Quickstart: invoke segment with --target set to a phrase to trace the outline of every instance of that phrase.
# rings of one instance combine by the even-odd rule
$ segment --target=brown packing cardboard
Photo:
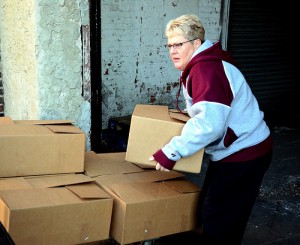
[[[70,181],[67,180],[67,175],[62,176],[47,176],[43,182],[43,176],[36,178],[9,178],[0,180],[0,220],[16,244],[32,245],[75,244],[81,244],[108,239],[111,219],[113,200],[111,196],[94,182],[90,177],[79,174],[78,175],[70,174]],[[44,186],[54,186],[55,182],[59,187],[48,188]],[[69,185],[63,186],[64,183],[69,183]],[[76,178],[78,176],[78,185]]]
[[[184,188],[188,181],[180,178],[169,183],[169,181],[145,182],[137,182],[131,178],[130,174],[123,174],[121,175],[101,176],[95,177],[96,182],[110,193],[114,198],[114,204],[110,232],[110,236],[115,240],[121,244],[128,244],[141,241],[151,240],[163,236],[191,230],[195,228],[196,224],[196,213],[199,194],[199,188],[190,182],[188,183],[194,187],[185,192],[185,188],[181,189],[181,184]],[[154,170],[150,173],[154,175],[159,172]],[[168,176],[168,172],[162,172]]]
[[[53,187],[66,186],[74,184],[85,183],[90,182],[93,180],[91,178],[83,174],[62,174],[58,175],[51,175],[24,177],[29,184],[35,188],[48,188]]]
[[[171,171],[167,172],[152,170],[143,170],[132,172],[126,171],[126,166],[124,162],[125,153],[110,153],[108,156],[105,152],[105,157],[99,157],[97,162],[95,159],[87,164],[95,170],[96,165],[100,165],[105,169],[117,164],[119,173],[106,174],[104,170],[102,175],[99,169],[97,176],[93,178],[97,184],[106,190],[114,199],[113,210],[110,231],[110,236],[120,244],[127,244],[154,239],[159,237],[181,232],[189,231],[195,228],[197,206],[200,188],[184,178],[184,174],[176,171]],[[124,164],[125,169],[121,169],[122,164]],[[119,163],[115,160],[119,158]]]
[[[0,179],[0,190],[9,190],[26,189],[31,189],[33,188],[31,184],[22,177],[16,177],[18,178],[14,178]]]
[[[91,177],[95,177],[101,175],[117,174],[122,173],[126,173],[139,172],[144,170],[132,163],[125,161],[125,152],[107,153],[97,154],[93,151],[87,151],[89,152],[85,152],[85,156],[84,167],[85,174]]]
[[[129,136],[125,159],[130,162],[138,164],[142,166],[150,166],[155,167],[156,163],[155,161],[149,161],[149,158],[158,150],[166,144],[175,136],[180,135],[182,128],[189,117],[173,112],[169,113],[167,106],[151,105],[145,105],[137,104],[132,114]],[[204,150],[202,149],[195,154],[189,157],[180,159],[174,166],[174,170],[195,173],[200,173],[203,158]]]
[[[70,121],[60,120],[31,120],[25,121],[19,120],[13,120],[4,117],[0,119],[0,177],[8,177],[51,174],[68,173],[74,173],[83,172],[84,168],[85,137],[85,133],[73,125]]]
[[[10,124],[14,123],[13,122],[11,118],[7,117],[2,117],[0,118],[1,120],[0,121],[1,125]]]

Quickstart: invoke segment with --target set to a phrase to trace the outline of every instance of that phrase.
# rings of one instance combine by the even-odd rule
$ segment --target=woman
[[[222,49],[220,42],[213,43],[205,37],[205,30],[197,15],[184,15],[170,21],[166,27],[165,34],[168,40],[167,48],[176,69],[181,71],[180,83],[186,103],[186,110],[190,118],[183,128],[180,136],[173,137],[170,142],[156,152],[150,159],[157,162],[156,170],[167,171],[172,170],[177,161],[184,157],[190,156],[203,148],[210,159],[201,192],[199,214],[203,235],[203,244],[241,244],[248,220],[257,197],[265,173],[271,163],[272,151],[272,142],[269,128],[264,120],[264,114],[260,109],[257,101],[243,75],[236,65],[230,54]]]

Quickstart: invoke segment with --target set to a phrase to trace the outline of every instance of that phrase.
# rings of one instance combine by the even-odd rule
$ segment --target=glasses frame
[[[163,45],[170,51],[173,46],[173,49],[178,50],[183,46],[183,44],[194,41],[195,40],[199,38],[194,38],[196,39],[188,40],[183,42],[177,43],[171,44],[173,45],[169,44]]]

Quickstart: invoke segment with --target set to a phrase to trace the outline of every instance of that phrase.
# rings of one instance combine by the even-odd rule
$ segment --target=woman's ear
[[[196,39],[195,42],[197,48],[199,48],[200,47],[202,43],[200,39]]]

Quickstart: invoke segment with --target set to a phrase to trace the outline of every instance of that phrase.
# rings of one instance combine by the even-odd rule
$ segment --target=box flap
[[[153,105],[137,104],[135,107],[133,112],[134,116],[146,118],[161,120],[166,121],[175,121],[169,115],[168,110],[168,106],[158,105]]]
[[[165,171],[149,170],[151,171],[146,171],[135,173],[116,174],[99,176],[93,178],[101,184],[108,187],[112,185],[117,183],[119,184],[123,183],[144,182],[150,183],[151,182],[156,182],[165,180],[169,180],[177,178],[180,178],[184,176],[182,173],[174,171]]]
[[[0,195],[5,202],[11,210],[19,209],[23,209],[41,207],[45,207],[59,205],[71,204],[76,203],[80,203],[84,201],[72,192],[66,188],[61,187],[59,188],[47,188],[19,190],[12,190],[0,191]]]
[[[190,118],[187,113],[185,113],[183,114],[176,110],[172,109],[170,109],[169,112],[170,117],[171,117],[178,120],[182,121],[187,122]]]
[[[105,175],[94,177],[93,179],[102,186],[107,187],[105,188],[110,188],[111,185],[116,184],[130,183],[135,182],[134,180],[129,177],[128,178],[128,174],[114,174],[110,175]]]
[[[187,180],[182,178],[183,179],[179,179],[166,181],[164,183],[174,189],[178,191],[179,192],[184,193],[188,193],[197,192],[201,191],[201,188],[197,185]]]
[[[22,127],[26,129],[37,129],[44,128],[50,130],[55,133],[61,133],[80,134],[84,134],[84,132],[77,127],[75,127],[72,123],[72,121],[64,120],[14,120],[12,124],[16,125],[19,127],[15,127],[22,129]],[[7,124],[11,124],[12,123],[5,123]],[[0,124],[1,126],[1,122],[0,120]]]
[[[83,134],[84,132],[78,128],[72,125],[46,125],[47,129],[48,128],[55,133],[61,133],[78,134]]]
[[[85,153],[84,166],[85,173],[89,176],[94,177],[101,175],[115,174],[126,173],[140,172],[144,170],[132,163],[125,161],[125,152],[111,153],[107,153],[97,154],[92,151],[90,151]]]
[[[180,195],[180,193],[174,189],[168,186],[161,182],[151,183],[141,183],[143,182],[138,183],[134,182],[136,183],[129,183],[115,184],[111,186],[111,189],[124,201],[129,204],[130,203],[143,202],[148,201],[165,198],[171,196]]]
[[[73,123],[73,121],[67,120],[15,120],[13,121],[17,124],[23,124],[40,125],[58,125],[69,124]]]
[[[159,181],[168,180],[176,178],[183,177],[184,175],[184,174],[174,171],[166,171],[148,170],[150,171],[146,171],[138,173],[133,173],[126,175],[130,178],[136,182],[154,182]]]
[[[0,117],[0,126],[3,125],[10,124],[14,124],[13,120],[9,117]]]
[[[17,177],[15,178],[11,178],[1,179],[0,182],[0,190],[14,190],[27,189],[31,189],[33,188],[32,185],[23,178],[21,177]]]
[[[152,170],[156,169],[156,165],[150,165],[139,163],[132,163],[139,167],[145,170]]]
[[[83,199],[96,199],[94,198],[100,199],[104,199],[111,198],[111,196],[97,185],[98,184],[92,183],[86,183],[82,184],[79,184],[68,186],[65,187],[67,188],[72,191],[72,192],[78,196]]]
[[[29,136],[48,135],[52,135],[53,133],[52,131],[47,128],[43,126],[37,125],[31,125],[13,124],[5,124],[0,126],[0,135],[3,136]]]
[[[98,176],[94,178],[97,183],[104,187],[109,189],[122,199],[127,202],[137,202],[155,199],[168,196],[177,195],[180,193],[178,190],[171,185],[166,185],[159,181],[172,179],[177,178],[181,178],[184,174],[174,171],[164,172],[155,170],[153,171],[146,171],[137,173],[119,174],[108,175]]]
[[[51,175],[36,177],[31,177],[25,179],[34,187],[39,188],[56,187],[82,183],[90,182],[94,181],[92,178],[83,174],[67,174],[63,175],[55,175],[49,176]]]

